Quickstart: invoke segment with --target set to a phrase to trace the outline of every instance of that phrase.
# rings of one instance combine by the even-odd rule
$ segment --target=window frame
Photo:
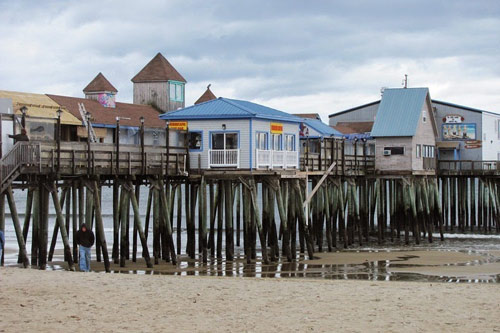
[[[209,137],[208,135],[209,145],[209,149],[212,150],[217,150],[213,148],[213,135],[216,134],[223,134],[224,136],[224,148],[222,149],[217,149],[220,150],[229,150],[226,146],[226,135],[229,134],[236,134],[237,138],[237,148],[234,149],[240,149],[241,139],[240,141],[241,136],[239,130],[229,130],[225,131],[209,131]]]
[[[204,139],[203,136],[203,131],[201,130],[190,130],[187,132],[188,140],[188,148],[190,152],[202,152],[203,150]],[[196,133],[200,134],[201,139],[200,142],[200,148],[191,148],[191,135],[192,133]]]
[[[389,147],[384,147],[383,151],[384,150],[390,150],[391,152],[391,156],[394,155],[406,155],[406,147],[404,146],[387,146]],[[401,153],[395,153],[394,154],[393,149],[401,149],[399,148],[403,149],[403,152]]]
[[[255,134],[255,145],[256,149],[263,150],[269,150],[269,132],[263,131],[256,131]],[[262,135],[262,133],[265,137],[264,141],[265,143],[265,147],[264,149],[260,148],[258,148],[259,144],[259,135]]]
[[[269,150],[277,151],[283,151],[283,135],[282,133],[280,134],[271,134],[271,149]],[[276,150],[274,144],[275,143],[274,138],[276,135],[278,138],[278,149]]]
[[[287,133],[285,133],[284,138],[284,149],[282,150],[289,151],[296,151],[296,138],[295,134]],[[291,138],[292,149],[289,149],[288,144],[288,138]]]
[[[185,93],[184,88],[184,83],[179,81],[174,81],[172,80],[167,82],[169,82],[169,99],[170,101],[179,102],[184,102],[184,97]],[[181,91],[181,97],[177,96],[177,87],[180,87]],[[172,96],[172,86],[174,91],[174,96]]]

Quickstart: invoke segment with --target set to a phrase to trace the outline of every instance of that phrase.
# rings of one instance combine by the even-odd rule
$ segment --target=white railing
[[[272,166],[272,151],[270,150],[264,150],[256,149],[256,168],[271,168]]]
[[[286,151],[264,150],[256,149],[256,169],[263,168],[281,168],[285,169],[298,168],[299,163],[298,160],[298,156],[299,156],[297,151]]]
[[[285,151],[272,151],[272,158],[273,168],[275,167],[279,167],[284,168],[285,166],[285,162],[284,164],[285,158]]]
[[[209,150],[208,159],[208,168],[217,167],[234,167],[239,168],[240,164],[240,149],[222,149],[220,150]]]

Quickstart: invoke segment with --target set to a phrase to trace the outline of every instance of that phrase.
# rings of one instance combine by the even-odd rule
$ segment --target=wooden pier
[[[437,232],[442,241],[445,232],[500,233],[500,169],[497,161],[438,161],[437,176],[401,175],[380,175],[376,174],[374,157],[367,155],[345,155],[343,139],[324,140],[320,153],[303,153],[300,157],[300,169],[290,170],[190,169],[187,147],[128,145],[121,145],[85,142],[19,142],[2,158],[0,172],[1,187],[0,212],[2,217],[0,228],[5,229],[4,203],[7,198],[19,246],[19,263],[44,268],[52,258],[59,234],[68,268],[72,269],[78,260],[75,242],[68,241],[85,221],[95,232],[97,258],[110,272],[110,260],[125,267],[128,260],[136,261],[139,245],[147,266],[151,267],[163,260],[176,264],[177,256],[184,253],[205,263],[212,258],[234,260],[235,247],[242,247],[248,262],[255,260],[259,251],[264,263],[285,258],[289,261],[295,260],[298,251],[312,257],[316,251],[332,250],[375,242],[381,244],[388,242],[434,242],[433,234]],[[110,186],[113,190],[113,239],[106,239],[102,217],[101,186]],[[24,222],[19,220],[12,189],[27,189],[27,202]],[[148,196],[145,220],[139,213],[139,197],[144,186]],[[56,213],[55,230],[49,231],[48,214],[51,201]],[[182,218],[186,220],[187,244],[181,244]],[[25,245],[31,230],[31,259]],[[316,189],[315,195],[309,198],[309,185]],[[148,236],[153,238],[153,248],[148,247]],[[49,232],[53,235],[49,246]],[[308,198],[311,204],[303,205]],[[177,216],[174,222],[174,208]]]

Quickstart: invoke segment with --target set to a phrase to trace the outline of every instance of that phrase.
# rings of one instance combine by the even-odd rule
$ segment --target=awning
[[[436,142],[436,146],[440,149],[458,149],[460,148],[460,144],[459,142],[451,141],[439,141],[441,142]]]

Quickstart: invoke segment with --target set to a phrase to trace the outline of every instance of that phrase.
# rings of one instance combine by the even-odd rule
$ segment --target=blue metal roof
[[[303,118],[303,123],[304,123],[309,127],[315,130],[320,133],[321,136],[337,136],[341,137],[342,133],[329,126],[321,121],[316,119],[307,118]]]
[[[374,125],[371,132],[372,137],[414,136],[416,132],[417,126],[426,98],[429,93],[428,88],[402,88],[398,89],[385,89],[379,106]]]
[[[256,118],[290,122],[301,123],[303,119],[285,112],[254,103],[246,101],[225,98],[219,97],[219,98],[178,110],[162,114],[160,118],[166,120],[222,119]]]

